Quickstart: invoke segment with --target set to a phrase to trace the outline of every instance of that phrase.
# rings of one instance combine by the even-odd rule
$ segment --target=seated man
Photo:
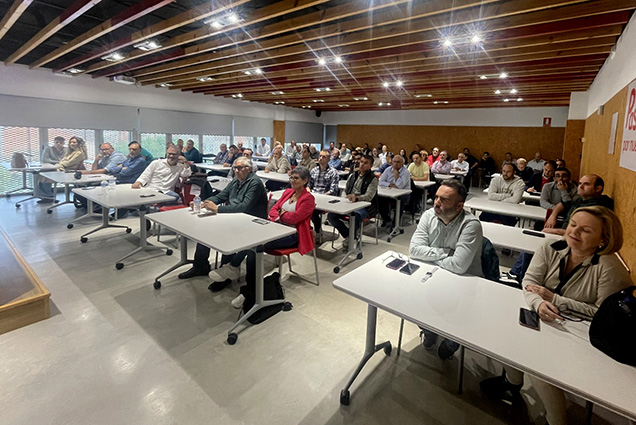
[[[368,155],[364,155],[361,160],[358,172],[351,174],[347,180],[345,191],[346,197],[350,202],[365,201],[372,202],[369,207],[356,210],[351,214],[355,214],[356,235],[359,233],[363,220],[376,214],[378,180],[370,169],[374,159]],[[345,216],[333,213],[328,213],[328,222],[337,229],[344,239],[343,246],[345,249],[349,249],[349,232],[355,229],[349,229],[345,223]]]
[[[283,155],[283,149],[281,145],[276,145],[265,169],[264,172],[267,173],[271,172],[283,174],[287,174],[291,170],[291,166],[286,156]],[[279,181],[268,180],[266,183],[266,188],[270,191],[276,191],[288,186],[288,183],[278,182]]]
[[[562,202],[566,203],[571,202],[578,197],[577,190],[577,185],[571,182],[571,172],[566,168],[557,168],[554,173],[554,181],[546,183],[543,187],[541,192],[540,205],[545,209],[554,209],[556,205]]]
[[[412,163],[408,165],[408,170],[412,180],[417,181],[428,181],[430,177],[430,168],[426,162],[422,158],[421,154],[419,152],[415,152],[411,155]]]
[[[184,150],[183,155],[189,162],[196,163],[201,163],[202,161],[201,155],[199,151],[199,150],[194,147],[194,141],[189,139],[186,143]]]
[[[386,162],[383,162],[381,166],[377,169],[375,171],[375,175],[379,178],[386,169],[392,166],[394,156],[392,152],[387,152],[385,155]]]
[[[339,174],[334,168],[329,165],[329,160],[330,156],[328,150],[324,150],[320,152],[318,160],[318,166],[314,167],[310,172],[310,180],[308,186],[311,192],[337,196],[339,192],[338,184],[339,180]],[[322,211],[314,210],[312,217],[312,223],[317,236],[318,244],[322,243],[322,236],[321,232],[322,220]]]
[[[431,171],[435,174],[450,174],[452,167],[451,163],[447,160],[448,154],[445,150],[440,153],[438,159],[432,164]]]
[[[494,160],[490,155],[489,152],[485,151],[482,157],[478,163],[478,168],[480,172],[480,184],[482,183],[486,185],[490,184],[492,176],[496,171],[496,164]]]
[[[466,160],[466,157],[464,153],[459,153],[458,155],[458,159],[456,160],[451,161],[451,172],[460,173],[468,173],[469,169],[469,164]]]
[[[223,164],[224,167],[232,167],[233,163],[237,158],[241,156],[238,151],[238,147],[235,145],[231,145],[229,148],[229,153],[227,157],[227,159]]]
[[[514,174],[514,167],[510,164],[506,164],[502,169],[501,175],[493,178],[488,190],[488,199],[508,203],[520,203],[522,199],[524,188],[523,180]],[[479,218],[481,221],[498,222],[506,225],[513,226],[516,224],[516,217],[487,212],[482,212]]]
[[[242,156],[252,160],[253,151],[249,148],[244,148],[243,151]],[[234,167],[231,167],[229,172],[228,173],[228,177],[232,179],[235,175],[234,171]],[[258,169],[257,165],[253,162],[252,163],[252,172],[255,173],[259,170]]]
[[[399,155],[395,155],[393,158],[392,165],[383,172],[379,180],[379,187],[389,187],[401,189],[410,189],[410,175],[407,168],[404,165],[404,159]],[[395,203],[394,199],[386,198],[379,198],[379,211],[383,221],[383,227],[391,227],[391,218],[390,216],[391,208]],[[399,197],[402,205],[406,205],[410,197],[410,194]]]
[[[540,172],[542,171],[546,161],[541,158],[541,154],[540,152],[536,152],[533,159],[528,162],[527,166],[532,169],[536,172]]]
[[[147,166],[145,160],[141,154],[142,150],[141,146],[137,141],[133,141],[128,144],[129,154],[123,161],[110,171],[110,174],[116,177],[118,184],[133,183],[138,179]]]
[[[526,184],[534,174],[534,170],[532,168],[528,167],[527,166],[527,160],[524,158],[518,158],[516,162],[516,174],[523,179],[523,180]]]
[[[59,163],[66,154],[67,150],[64,146],[65,141],[64,137],[56,136],[54,139],[54,146],[47,146],[42,153],[41,158],[41,165],[55,165]],[[40,198],[37,203],[53,202],[55,194],[53,192],[53,184],[49,182],[43,182],[38,172],[34,176],[34,195]]]
[[[260,143],[256,148],[257,155],[266,157],[270,155],[270,147],[267,143],[266,138],[261,138]]]
[[[227,145],[223,143],[223,144],[220,145],[220,150],[217,154],[213,161],[214,165],[215,164],[221,165],[227,163],[229,155],[228,148],[227,150]]]
[[[414,259],[430,262],[451,272],[462,275],[466,274],[483,277],[481,262],[482,240],[482,227],[476,217],[463,209],[467,191],[462,183],[454,179],[449,179],[442,182],[436,194],[433,208],[424,212],[410,242],[409,255]],[[451,358],[460,345],[455,342],[446,339],[438,346],[438,356],[445,360]],[[432,349],[437,341],[438,335],[422,328],[423,346],[427,349]]]
[[[342,143],[339,150],[340,150],[340,158],[342,162],[344,167],[348,167],[349,165],[348,163],[350,162],[352,153],[350,149],[348,149],[345,143]]]
[[[127,158],[121,153],[116,151],[110,143],[102,143],[100,146],[101,153],[96,156],[90,170],[82,170],[81,174],[111,174],[114,169],[123,162]]]
[[[244,213],[265,219],[267,215],[267,194],[261,181],[252,170],[252,161],[244,156],[237,159],[233,167],[235,171],[235,178],[219,193],[205,200],[201,207],[218,214],[231,213]],[[221,268],[211,276],[213,281],[208,288],[215,293],[230,285],[232,280],[239,278],[239,267],[245,255],[222,255]],[[197,276],[204,276],[209,274],[211,269],[209,262],[210,248],[203,245],[197,244],[192,268],[178,275],[178,279],[186,279]],[[229,267],[222,267],[228,263]]]
[[[179,155],[176,147],[172,146],[166,150],[166,158],[153,161],[141,174],[137,180],[132,185],[133,189],[144,187],[163,192],[165,194],[173,197],[176,201],[180,201],[180,195],[174,191],[178,183],[180,178],[185,178],[191,175],[190,167],[185,157]]]
[[[331,156],[329,163],[330,166],[337,170],[341,170],[343,166],[342,160],[340,158],[340,152],[338,149],[334,149]]]
[[[315,161],[311,158],[309,149],[310,148],[306,145],[302,147],[302,149],[301,158],[297,161],[298,166],[302,166],[306,168],[310,171],[317,165]]]
[[[525,190],[530,193],[541,193],[544,185],[553,181],[554,174],[556,167],[556,163],[553,161],[546,161],[542,173],[534,173],[525,186]]]

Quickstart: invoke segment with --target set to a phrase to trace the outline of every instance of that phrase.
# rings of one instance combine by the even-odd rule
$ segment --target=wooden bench
[[[0,278],[0,334],[46,319],[50,317],[50,309],[49,305],[50,293],[11,242],[6,234],[0,229],[0,267],[2,274]]]

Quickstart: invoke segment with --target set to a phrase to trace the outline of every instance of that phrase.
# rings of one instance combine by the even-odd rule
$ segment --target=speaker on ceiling
[[[321,117],[322,111],[318,110],[315,111],[316,117]]]

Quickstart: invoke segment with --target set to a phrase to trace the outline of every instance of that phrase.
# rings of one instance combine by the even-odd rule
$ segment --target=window
[[[149,151],[153,156],[162,158],[165,157],[166,145],[166,133],[141,133],[141,141],[142,147]]]
[[[87,161],[94,161],[96,149],[95,142],[95,131],[87,129],[72,129],[52,128],[48,128],[48,140],[52,141],[55,137],[60,136],[64,137],[66,141],[64,146],[68,147],[68,140],[72,137],[80,137],[85,141],[87,153]]]
[[[128,155],[128,144],[131,140],[131,131],[105,130],[103,132],[103,143],[110,143],[114,147],[115,151]]]
[[[14,190],[22,188],[23,184],[23,177],[21,172],[12,172],[8,171],[11,166],[11,159],[14,153],[18,152],[23,154],[28,163],[39,162],[40,158],[38,129],[30,127],[8,127],[0,126],[0,193],[4,193]],[[32,174],[27,174],[27,186],[33,187]]]
[[[220,145],[224,143],[229,147],[230,143],[230,136],[220,135],[203,135],[203,144],[201,154],[217,154],[220,150]]]

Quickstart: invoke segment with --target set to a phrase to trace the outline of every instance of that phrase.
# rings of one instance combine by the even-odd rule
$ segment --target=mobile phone
[[[385,266],[393,270],[396,270],[402,267],[407,262],[404,260],[398,259],[394,259]]]
[[[529,235],[538,237],[545,238],[545,234],[541,232],[539,232],[528,230],[523,230],[522,234],[523,233]]]
[[[420,266],[416,264],[412,263],[408,263],[402,267],[399,271],[410,276],[411,275],[417,270],[421,267]]]
[[[146,198],[153,197],[156,195],[154,194],[148,194],[146,195],[140,195],[141,198]]]
[[[211,216],[216,214],[212,211],[206,211],[204,212],[199,213],[196,215],[200,218]]]
[[[519,324],[528,328],[536,330],[540,330],[540,319],[538,313],[524,308],[520,308]]]
[[[331,204],[339,203],[341,201],[338,199],[334,199],[329,201],[327,201]]]
[[[271,221],[259,218],[254,218],[256,219],[251,220],[255,223],[263,225],[269,224],[270,222]]]

